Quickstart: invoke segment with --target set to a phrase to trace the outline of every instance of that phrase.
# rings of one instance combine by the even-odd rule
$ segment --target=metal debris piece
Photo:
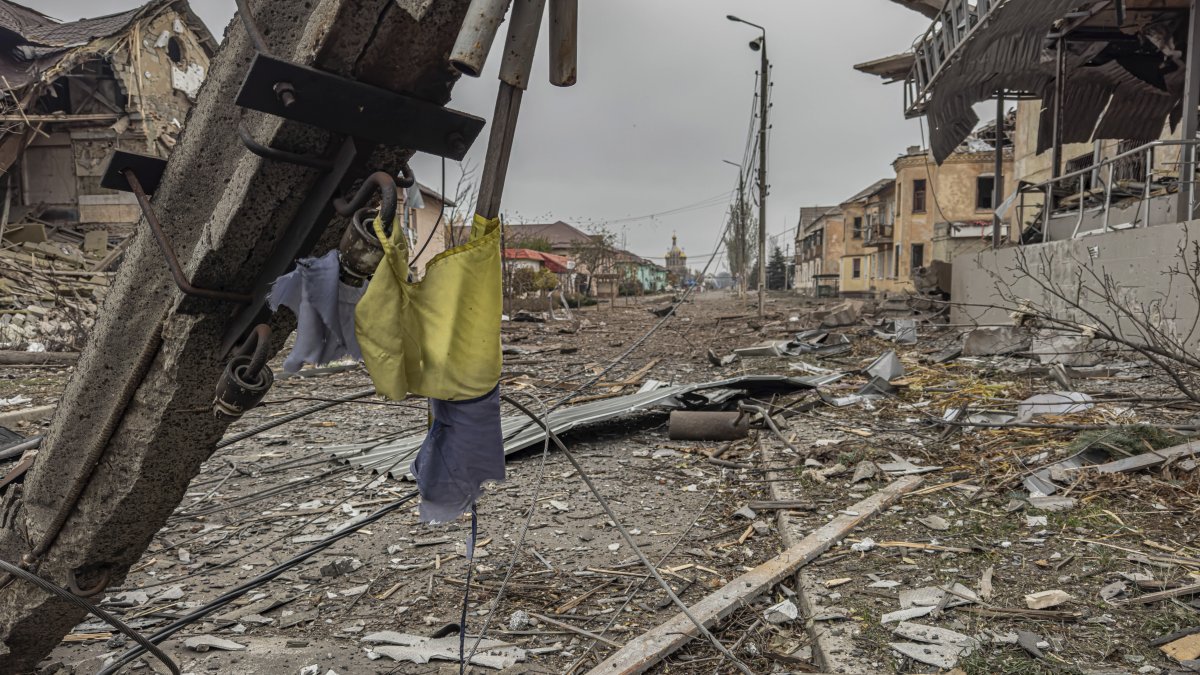
[[[451,636],[440,638],[432,638],[389,631],[382,631],[362,637],[362,642],[374,645],[385,645],[372,647],[373,652],[390,658],[396,661],[406,661],[418,664],[424,664],[434,660],[458,662],[459,636]],[[471,664],[499,670],[510,667],[527,659],[525,650],[498,640],[484,639],[479,643],[478,650],[470,660]]]
[[[918,522],[930,529],[936,531],[946,531],[950,529],[950,523],[945,519],[936,515],[932,515],[918,519]]]
[[[893,629],[893,633],[905,639],[933,644],[963,648],[974,648],[979,646],[979,642],[976,638],[944,628],[908,622],[902,622]]]
[[[679,397],[717,389],[735,389],[767,393],[792,391],[816,388],[837,380],[841,375],[801,378],[771,375],[746,375],[719,381],[686,385],[664,386],[633,394],[564,407],[549,413],[546,423],[557,435],[580,426],[603,421],[656,406],[675,408],[683,407]],[[422,433],[380,445],[375,442],[332,447],[328,449],[334,458],[356,467],[398,478],[409,478],[411,463],[426,436]],[[546,436],[543,429],[522,414],[503,418],[500,428],[505,439],[504,450],[507,455],[542,442]]]
[[[213,649],[224,651],[238,651],[245,650],[246,646],[232,641],[209,635],[202,635],[185,638],[184,645],[187,649],[198,652],[206,652]]]
[[[764,613],[764,619],[769,623],[777,625],[794,621],[799,617],[799,611],[795,603],[790,600],[785,600],[767,609]]]
[[[1092,397],[1084,393],[1063,391],[1046,394],[1035,395],[1021,402],[1018,406],[1017,419],[1023,421],[1027,421],[1038,415],[1050,414],[1055,415],[1064,415],[1087,411],[1094,407]]]
[[[970,650],[958,647],[930,644],[906,643],[888,643],[892,648],[902,655],[922,663],[944,669],[950,669],[955,667],[962,656],[968,654]]]
[[[898,356],[894,350],[887,350],[862,371],[873,378],[881,378],[886,381],[890,381],[904,375],[905,369]]]

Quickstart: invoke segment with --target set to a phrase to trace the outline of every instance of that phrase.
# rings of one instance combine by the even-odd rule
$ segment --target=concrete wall
[[[1185,263],[1180,250],[1200,240],[1200,220],[1188,223],[1135,229],[1081,238],[958,256],[953,264],[951,323],[1004,323],[1012,321],[1009,314],[1014,305],[997,290],[997,283],[1012,288],[1010,295],[1049,309],[1054,316],[1069,320],[1092,323],[1087,317],[1040,288],[1034,280],[1014,271],[1023,256],[1026,267],[1044,281],[1051,281],[1069,291],[1076,288],[1076,275],[1082,271],[1090,285],[1099,285],[1090,275],[1109,276],[1120,290],[1124,306],[1141,308],[1166,322],[1174,321],[1180,330],[1187,330],[1198,315],[1197,300],[1188,295],[1184,284],[1170,270]],[[1113,318],[1103,305],[1092,302],[1086,306],[1107,321]],[[1009,309],[986,309],[977,305],[1001,305]],[[1194,347],[1200,347],[1200,343],[1194,339],[1189,342]]]

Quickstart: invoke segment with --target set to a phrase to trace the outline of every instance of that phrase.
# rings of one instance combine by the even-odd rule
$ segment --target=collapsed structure
[[[5,222],[19,222],[27,216],[88,227],[133,224],[140,215],[134,196],[99,186],[106,160],[115,148],[167,158],[178,139],[218,44],[185,0],[156,0],[128,11],[104,17],[64,23],[7,0],[0,0],[0,82],[5,87],[0,132],[0,171],[7,173]]]
[[[904,115],[928,120],[932,160],[944,167],[978,122],[973,106],[992,98],[1002,112],[1007,101],[1017,101],[1011,137],[1013,161],[997,179],[1003,196],[992,223],[992,251],[959,255],[953,267],[953,321],[999,321],[1019,306],[1033,314],[1122,338],[1146,329],[1177,346],[1194,344],[1195,335],[1183,329],[1196,318],[1196,301],[1184,290],[1195,262],[1196,163],[1200,101],[1200,50],[1192,48],[1200,34],[1200,11],[1191,0],[1107,2],[996,0],[976,2],[952,0],[937,12],[910,52],[858,65],[858,69],[904,84]],[[904,2],[927,15],[929,8]]]

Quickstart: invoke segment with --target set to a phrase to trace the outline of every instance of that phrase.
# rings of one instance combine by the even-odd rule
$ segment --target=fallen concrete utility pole
[[[64,394],[47,438],[21,489],[8,489],[0,498],[0,557],[81,595],[94,596],[121,582],[175,507],[230,422],[213,414],[214,387],[224,371],[230,327],[240,307],[225,301],[186,297],[178,290],[158,245],[142,224],[113,283],[97,325]],[[326,183],[321,170],[255,155],[235,131],[243,116],[234,104],[256,53],[246,29],[232,24],[164,174],[153,193],[153,208],[187,278],[197,287],[258,294],[295,220],[316,214],[305,199]],[[274,57],[440,105],[446,103],[456,75],[445,61],[465,16],[468,0],[315,0],[311,2],[261,0],[249,8]],[[30,672],[83,617],[82,610],[29,584],[0,574],[0,675]],[[337,186],[343,192],[373,169],[398,172],[410,152],[347,139],[343,134],[251,111],[240,122],[269,154],[275,147],[323,159],[313,164],[348,164]],[[279,102],[297,110],[340,102],[333,97],[298,98],[278,89]],[[344,221],[324,227],[312,252],[327,251],[336,241]],[[272,319],[276,348],[293,327],[287,319]]]
[[[858,515],[843,515],[833,520],[776,557],[735,579],[691,607],[692,614],[708,628],[790,576],[823,553],[859,525],[872,517],[921,484],[920,477],[909,477],[898,480],[864,500],[848,508],[844,513],[853,513]],[[684,614],[677,614],[671,619],[633,640],[590,671],[588,675],[631,675],[645,672],[695,637],[698,629]]]

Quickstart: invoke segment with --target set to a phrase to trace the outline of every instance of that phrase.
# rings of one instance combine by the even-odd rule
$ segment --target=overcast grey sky
[[[737,171],[721,160],[741,161],[760,56],[747,47],[757,30],[725,20],[729,12],[766,27],[773,69],[768,230],[773,236],[795,227],[800,206],[838,202],[891,172],[890,162],[908,146],[921,143],[917,122],[903,120],[901,88],[852,70],[852,64],[903,51],[928,25],[928,19],[887,0],[582,0],[579,84],[565,90],[548,85],[545,43],[540,46],[532,85],[525,96],[504,201],[505,214],[529,222],[562,220],[584,227],[605,224],[638,255],[662,257],[675,231],[693,266],[702,266],[723,225],[726,202],[718,199],[735,189]],[[459,82],[451,106],[490,119],[497,85],[498,54],[494,54],[483,77]],[[138,0],[34,0],[37,9],[65,21],[132,8]],[[234,0],[192,0],[192,5],[220,39],[234,12]],[[414,164],[421,182],[441,189],[440,160],[425,157]],[[469,161],[480,166],[486,143],[486,130],[472,150]],[[446,191],[453,194],[459,169],[448,162]],[[669,215],[642,218],[692,205],[698,207]]]

